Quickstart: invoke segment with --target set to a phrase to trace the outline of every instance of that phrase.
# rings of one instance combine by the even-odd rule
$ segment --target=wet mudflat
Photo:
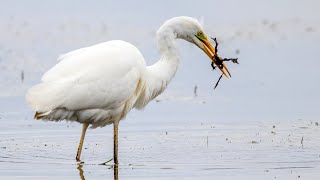
[[[320,127],[318,122],[300,119],[284,121],[277,121],[257,122],[251,121],[215,122],[209,119],[203,120],[198,119],[166,123],[137,121],[128,119],[120,123],[119,152],[120,161],[119,170],[119,179],[236,179],[315,179],[320,176]],[[2,112],[1,121],[7,123],[1,123],[0,142],[0,179],[113,179],[113,168],[111,162],[104,165],[99,165],[112,158],[112,127],[107,127],[88,131],[85,141],[82,157],[83,164],[76,163],[75,156],[81,129],[81,125],[74,123],[46,123],[33,120],[30,112]]]
[[[229,82],[223,78],[217,89],[213,91],[215,80],[219,77],[219,73],[211,71],[210,62],[205,60],[202,52],[184,43],[180,44],[182,60],[177,74],[166,91],[142,113],[135,111],[131,112],[125,121],[120,122],[119,137],[119,179],[209,179],[230,179],[259,180],[282,179],[288,180],[297,179],[314,180],[320,177],[320,124],[319,108],[320,104],[319,67],[320,15],[316,1],[240,1],[202,1],[204,5],[194,8],[198,1],[191,4],[174,1],[167,3],[160,1],[143,1],[143,6],[135,3],[129,6],[127,1],[102,1],[88,4],[85,0],[76,3],[58,0],[41,4],[37,1],[9,1],[3,4],[0,27],[0,70],[0,179],[114,179],[112,164],[99,165],[113,157],[112,127],[98,128],[87,132],[82,155],[83,164],[78,164],[75,159],[81,128],[77,123],[49,123],[33,120],[33,114],[24,101],[24,96],[28,88],[39,82],[41,75],[54,65],[59,54],[113,39],[121,39],[132,43],[139,48],[150,66],[159,58],[155,44],[155,32],[164,20],[176,16],[187,15],[204,18],[204,27],[207,33],[221,40],[221,56],[226,57],[238,57],[240,65],[230,67],[233,77]],[[193,97],[194,87],[197,87],[197,98]],[[121,13],[124,7],[130,7],[125,13]],[[182,7],[168,9],[168,4],[172,7]],[[62,6],[69,11],[61,11]]]

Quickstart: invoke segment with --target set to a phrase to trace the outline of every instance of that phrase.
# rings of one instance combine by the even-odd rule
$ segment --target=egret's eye
[[[205,34],[201,31],[200,31],[196,34],[196,38],[197,36],[198,38],[203,40],[207,38],[206,37]]]

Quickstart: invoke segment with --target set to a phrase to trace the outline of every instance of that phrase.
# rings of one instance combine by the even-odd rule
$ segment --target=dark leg
[[[232,61],[233,63],[240,64],[238,62],[238,58],[225,58],[221,60],[224,61]]]
[[[223,75],[223,73],[219,78],[216,84],[215,85],[214,89],[216,89],[216,88],[218,85]]]
[[[219,52],[218,51],[218,43],[216,38],[212,38],[211,36],[211,39],[213,39],[216,45],[215,46],[215,53]]]
[[[214,71],[216,68],[216,67],[213,62],[211,62],[211,66]]]
[[[86,132],[87,129],[89,125],[88,123],[83,123],[82,134],[81,136],[79,145],[76,158],[77,161],[80,161],[81,151],[82,153],[82,148]]]
[[[216,38],[212,38],[211,36],[211,39],[213,39],[215,43],[215,54],[217,54],[218,50],[218,43]],[[216,67],[214,63],[212,61],[211,66],[214,71]],[[215,56],[214,57],[215,59]]]

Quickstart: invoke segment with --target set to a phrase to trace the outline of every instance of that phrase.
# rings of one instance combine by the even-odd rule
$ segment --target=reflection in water
[[[113,168],[114,170],[114,180],[118,180],[118,164],[116,164],[112,167],[115,167]]]
[[[84,172],[82,168],[83,168],[83,163],[81,162],[82,163],[78,163],[78,167],[77,168],[79,171],[79,175],[81,180],[85,180]],[[114,180],[118,180],[118,164],[114,164],[116,165],[110,166],[110,169],[113,168],[114,174]]]
[[[85,180],[84,173],[83,169],[82,168],[83,166],[81,162],[79,164],[78,162],[78,167],[77,168],[79,171],[79,173],[81,180]]]

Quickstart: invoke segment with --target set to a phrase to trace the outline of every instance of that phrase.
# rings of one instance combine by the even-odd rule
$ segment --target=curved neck
[[[143,89],[135,105],[136,108],[142,108],[149,102],[161,93],[162,93],[174,76],[177,71],[178,65],[179,67],[180,57],[179,52],[176,46],[176,39],[178,38],[183,39],[191,43],[195,43],[191,36],[201,28],[199,24],[195,19],[188,17],[180,16],[182,17],[176,17],[166,21],[159,29],[157,32],[157,43],[158,47],[161,57],[159,61],[152,65],[146,67],[146,71],[142,74]]]
[[[176,46],[176,42],[175,41],[177,37],[173,27],[164,25],[157,31],[157,43],[160,54],[161,55],[160,60],[151,66],[148,67],[149,71],[153,74],[157,76],[157,80],[164,81],[165,84],[169,83],[174,76],[177,70],[180,61],[180,57],[179,52]]]
[[[146,87],[145,94],[146,100],[144,100],[144,105],[151,100],[164,91],[169,82],[171,81],[175,74],[177,70],[179,63],[179,59],[180,59],[178,50],[177,50],[175,42],[176,36],[174,32],[170,27],[164,25],[158,30],[157,34],[158,48],[160,52],[161,56],[160,60],[151,66],[147,66],[145,79]]]
[[[149,102],[164,91],[164,90],[175,75],[176,72],[179,65],[180,57],[179,52],[176,46],[176,39],[179,38],[185,39],[181,36],[183,28],[181,28],[181,24],[177,23],[178,21],[173,20],[169,20],[162,25],[157,32],[157,43],[159,51],[161,56],[160,60],[151,66],[147,66],[145,75],[144,76],[144,86],[143,91],[140,96],[135,105],[136,108],[142,108]]]

